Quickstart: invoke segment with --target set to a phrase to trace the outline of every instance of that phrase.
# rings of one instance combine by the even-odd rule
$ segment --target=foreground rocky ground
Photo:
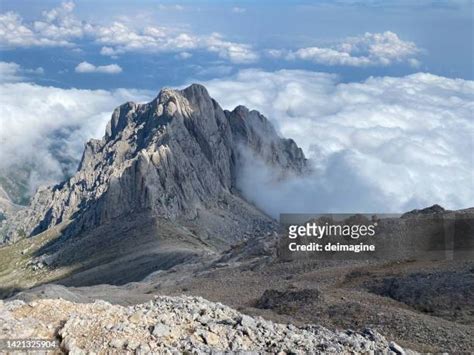
[[[420,261],[385,263],[351,262],[324,262],[310,261],[276,262],[262,258],[245,257],[245,260],[204,264],[186,264],[155,273],[140,282],[117,286],[104,284],[85,287],[67,287],[57,284],[47,284],[18,293],[4,302],[9,303],[14,299],[30,303],[50,299],[63,299],[75,303],[93,303],[96,298],[127,307],[155,301],[156,295],[180,297],[184,295],[202,297],[213,302],[219,302],[255,318],[262,317],[275,323],[291,324],[302,327],[308,324],[318,324],[336,333],[349,328],[361,334],[367,328],[374,330],[403,347],[425,353],[471,353],[474,349],[474,304],[472,298],[474,290],[474,262],[464,261]],[[56,319],[51,326],[53,330],[60,322]],[[238,255],[246,255],[241,249]],[[24,307],[30,311],[37,308]],[[68,319],[67,314],[60,317]]]
[[[91,303],[75,303],[59,299],[55,300],[47,299],[27,303],[18,300],[0,303],[0,337],[4,339],[9,338],[34,338],[59,339],[62,351],[77,354],[85,352],[116,352],[133,351],[139,353],[165,353],[175,351],[207,352],[219,350],[246,351],[280,353],[306,353],[312,351],[337,352],[356,352],[379,351],[387,353],[403,353],[405,350],[395,343],[387,340],[377,332],[368,329],[360,333],[349,331],[334,332],[320,326],[310,325],[299,327],[271,322],[259,317],[250,317],[222,304],[211,302],[199,297],[158,297],[149,302],[133,306],[125,307],[102,301]]]

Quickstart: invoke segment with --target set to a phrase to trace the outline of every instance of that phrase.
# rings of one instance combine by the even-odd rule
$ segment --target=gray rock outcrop
[[[411,353],[395,343],[387,341],[384,336],[375,331],[368,329],[362,332],[346,331],[332,331],[318,325],[308,325],[300,327],[289,324],[280,324],[265,320],[260,317],[250,317],[222,304],[210,302],[199,297],[183,297],[159,297],[147,303],[126,307],[111,304],[104,301],[97,301],[93,303],[74,303],[59,299],[46,299],[25,303],[21,301],[10,301],[0,305],[1,338],[17,337],[39,339],[59,339],[62,350],[71,354],[131,352],[139,354],[187,352],[200,353],[209,353],[217,351],[251,352],[256,354],[277,353],[305,354],[312,353]]]

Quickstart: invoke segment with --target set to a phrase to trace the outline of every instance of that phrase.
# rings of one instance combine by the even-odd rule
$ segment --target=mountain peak
[[[229,220],[243,219],[251,230],[269,219],[243,198],[238,191],[237,181],[244,157],[241,149],[284,173],[301,174],[306,168],[306,160],[300,148],[279,137],[270,122],[257,111],[250,111],[243,106],[238,106],[231,112],[223,110],[202,85],[193,84],[182,90],[162,89],[155,100],[145,104],[128,102],[115,109],[107,126],[104,139],[91,141],[86,145],[81,163],[75,175],[58,186],[41,191],[33,199],[32,206],[20,214],[7,233],[7,239],[16,239],[17,230],[21,229],[28,235],[34,235],[60,223],[68,221],[68,235],[75,235],[88,229],[137,213],[147,213],[157,217],[170,219],[199,220],[205,213],[207,221],[216,219],[216,210],[225,200]],[[209,228],[229,229],[230,239],[239,237],[239,230],[230,231],[236,226],[223,221]]]
[[[180,90],[171,88],[163,88],[159,93],[156,99],[158,104],[166,104],[170,102],[174,103],[175,105],[182,104],[189,106],[193,104],[213,101],[209,94],[207,90],[203,85],[194,83],[184,89]]]
[[[185,97],[190,98],[194,97],[199,98],[211,98],[206,87],[202,85],[197,83],[194,83],[189,86],[181,91],[184,95]]]

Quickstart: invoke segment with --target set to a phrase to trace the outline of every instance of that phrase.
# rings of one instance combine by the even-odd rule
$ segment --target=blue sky
[[[0,176],[28,167],[25,175],[32,192],[39,186],[58,182],[74,173],[86,142],[91,137],[100,138],[114,108],[126,101],[144,102],[153,99],[163,86],[181,87],[192,82],[203,83],[215,99],[227,110],[243,104],[266,115],[282,136],[293,138],[303,149],[314,168],[314,175],[272,186],[270,170],[251,177],[242,186],[248,198],[273,215],[283,212],[401,212],[438,203],[451,209],[472,207],[474,199],[474,161],[473,4],[471,0],[369,1],[348,0],[330,1],[104,1],[0,0]]]
[[[14,62],[28,69],[43,68],[43,75],[30,75],[29,79],[42,84],[68,88],[107,88],[129,87],[155,90],[164,85],[179,85],[192,79],[198,81],[227,76],[243,68],[257,67],[266,70],[289,69],[301,69],[339,74],[345,82],[365,80],[369,76],[400,76],[421,71],[453,78],[472,79],[473,23],[471,1],[295,1],[197,1],[177,2],[155,1],[77,1],[67,8],[68,2],[53,1],[1,0],[1,13],[16,13],[20,19],[13,25],[20,26],[19,22],[32,31],[37,41],[47,39],[53,42],[46,45],[26,41],[13,44],[0,37],[1,61]],[[384,64],[375,54],[366,65],[341,63],[336,57],[326,58],[327,53],[319,53],[313,57],[294,54],[304,49],[311,48],[340,50],[342,44],[362,39],[366,33],[382,35],[388,31],[396,35],[396,40],[384,39],[395,50]],[[134,48],[121,50],[115,55],[102,55],[103,47],[115,49],[134,40],[125,38],[121,44],[114,40],[114,34],[100,35],[101,28],[109,28],[114,22],[126,26],[128,32],[144,37],[146,28],[158,28],[164,32],[158,36],[178,37],[182,33],[192,37],[187,44],[179,39],[163,48],[159,37],[155,48],[147,48],[146,38]],[[97,66],[116,64],[122,69],[120,73],[77,73],[75,67],[84,61]],[[63,21],[58,33],[52,35],[33,28],[35,20],[57,26]],[[247,47],[248,59],[230,58],[225,46]],[[375,39],[366,38],[365,49],[351,55],[356,57],[367,56],[366,47],[374,44]],[[220,41],[215,50],[209,50],[213,41]],[[83,33],[67,35],[70,28]],[[270,51],[281,51],[280,56],[270,55]],[[402,48],[405,43],[413,44],[413,48]],[[56,17],[51,14],[52,9],[58,9]],[[50,11],[49,21],[43,14]],[[218,39],[211,39],[214,33]],[[95,27],[87,30],[88,25]]]

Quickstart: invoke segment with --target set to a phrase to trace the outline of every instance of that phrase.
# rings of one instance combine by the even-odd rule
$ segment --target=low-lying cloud
[[[34,69],[22,68],[19,64],[12,62],[0,62],[0,83],[9,82],[16,82],[25,80],[25,76],[40,75],[44,74],[44,70],[41,66]]]
[[[92,138],[101,138],[104,133],[106,123],[110,118],[112,112],[115,107],[127,101],[147,101],[153,94],[147,91],[119,89],[115,91],[66,89],[41,86],[30,83],[18,82],[0,84],[0,176],[23,171],[22,177],[26,175],[32,192],[39,186],[55,183],[62,181],[64,177],[74,172],[83,151],[85,142]]]
[[[245,70],[230,78],[212,80],[205,83],[211,94],[226,108],[232,108],[239,104],[244,104],[265,114],[277,127],[283,136],[292,137],[303,148],[314,169],[313,175],[282,182],[274,181],[272,170],[255,161],[247,163],[240,180],[240,186],[246,196],[274,217],[281,212],[378,212],[400,212],[437,203],[452,209],[472,206],[474,201],[473,154],[474,121],[472,113],[474,109],[474,82],[421,73],[398,78],[386,77],[370,78],[360,83],[341,83],[335,75],[305,71],[285,70],[274,72],[266,72],[259,70]]]
[[[270,214],[277,216],[279,212],[372,211],[398,212],[438,203],[452,209],[472,206],[474,199],[473,163],[474,111],[474,82],[421,73],[398,78],[387,77],[371,78],[359,83],[341,83],[336,75],[306,71],[288,70],[269,72],[258,70],[244,70],[233,76],[204,83],[222,106],[231,109],[240,104],[259,110],[272,121],[283,136],[291,137],[303,148],[314,170],[314,174],[282,182],[274,181],[272,169],[256,161],[246,163],[239,180],[240,187],[248,198]],[[146,101],[155,96],[156,92],[136,90],[84,90],[47,87],[19,81],[18,74],[24,70],[9,64],[0,69],[9,74],[13,81],[0,84],[0,175],[19,168],[28,167],[31,190],[43,184],[56,183],[75,170],[86,140],[101,137],[114,108],[126,101]]]

